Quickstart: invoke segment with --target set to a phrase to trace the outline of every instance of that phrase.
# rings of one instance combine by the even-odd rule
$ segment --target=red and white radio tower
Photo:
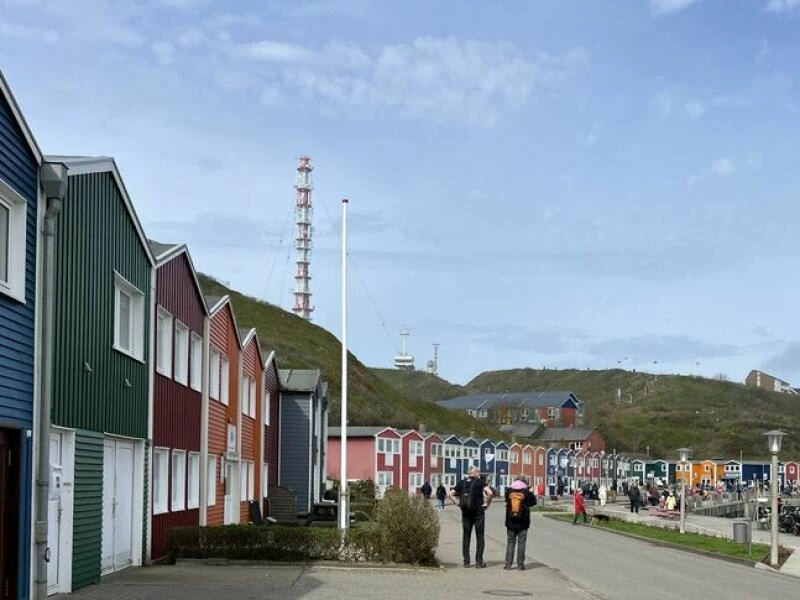
[[[311,320],[311,312],[315,309],[311,304],[311,299],[309,266],[312,243],[312,230],[311,221],[312,213],[311,192],[313,188],[311,178],[312,166],[310,156],[301,156],[297,169],[296,188],[296,212],[297,234],[296,242],[297,256],[296,288],[294,293],[295,299],[294,313],[307,320]]]

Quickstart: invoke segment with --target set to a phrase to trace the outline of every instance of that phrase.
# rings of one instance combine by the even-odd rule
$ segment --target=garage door
[[[102,570],[103,575],[131,566],[133,557],[132,546],[133,511],[134,495],[133,485],[135,448],[133,442],[107,439],[104,443],[103,488]]]

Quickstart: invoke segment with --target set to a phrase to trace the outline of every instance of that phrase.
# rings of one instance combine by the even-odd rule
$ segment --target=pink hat
[[[513,490],[523,490],[528,489],[528,487],[527,483],[520,479],[516,479],[509,487]]]

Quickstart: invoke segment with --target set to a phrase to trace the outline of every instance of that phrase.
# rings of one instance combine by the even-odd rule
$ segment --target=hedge
[[[338,529],[315,527],[294,527],[243,524],[235,525],[177,528],[171,530],[169,537],[169,557],[172,562],[179,558],[192,558],[197,559],[220,558],[239,560],[298,561],[320,560],[377,561],[381,559],[381,537],[375,526],[369,526],[347,529],[343,548],[341,533]]]

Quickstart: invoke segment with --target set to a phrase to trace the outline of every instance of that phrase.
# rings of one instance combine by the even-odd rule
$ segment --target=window
[[[544,464],[544,455],[540,453],[538,456],[538,463],[540,466]]]
[[[523,455],[523,464],[531,464],[532,462],[531,452],[524,452]]]
[[[142,361],[144,357],[143,349],[144,345],[144,295],[134,286],[117,273],[115,273],[114,289],[115,293],[115,316],[114,345],[115,349],[136,359]]]
[[[416,461],[418,457],[422,457],[424,453],[424,446],[423,442],[419,441],[411,441],[409,448],[409,455],[412,462]]]
[[[266,463],[262,463],[262,497],[267,498],[269,495],[269,465]]]
[[[216,504],[217,474],[217,456],[209,456],[207,460],[207,506],[213,506]]]
[[[263,420],[265,426],[270,426],[271,420],[271,397],[269,393],[265,388],[264,395],[264,416]]]
[[[519,461],[519,456],[517,452],[515,451],[511,451],[510,456],[510,462],[513,463],[518,463]]]
[[[213,349],[210,352],[210,353],[209,394],[212,399],[219,400],[220,396],[220,383],[221,361],[220,353]]]
[[[174,375],[175,381],[184,385],[188,385],[189,379],[189,341],[190,333],[188,327],[177,321],[175,327],[175,352]]]
[[[191,509],[199,507],[200,481],[200,455],[197,453],[189,453],[188,458],[188,498],[187,507]]]
[[[21,302],[25,302],[26,239],[27,233],[27,203],[25,199],[0,180],[0,292],[5,294]]]
[[[247,500],[255,500],[255,462],[249,461],[247,466],[248,468],[248,493]]]
[[[202,385],[203,342],[203,338],[192,331],[190,341],[190,382],[191,388],[197,391],[201,391]]]
[[[242,461],[240,464],[240,500],[244,502],[247,498],[247,493],[248,489],[247,484],[247,476],[248,472],[247,465],[247,461]]]
[[[240,385],[240,406],[242,413],[247,416],[252,416],[249,411],[249,399],[248,395],[249,391],[249,379],[247,376],[243,376]]]
[[[186,453],[183,451],[173,450],[172,457],[172,500],[171,509],[173,512],[185,510],[186,482]]]
[[[167,449],[157,448],[153,450],[153,514],[161,514],[168,511],[168,494],[169,484],[168,480],[169,474],[169,452]]]
[[[159,307],[157,314],[156,336],[157,340],[157,365],[156,363],[157,372],[167,377],[172,377],[172,357],[173,335],[173,318],[168,312]]]
[[[250,416],[255,419],[257,414],[256,397],[256,383],[254,379],[250,379],[248,383],[249,385],[249,396],[248,394]]]
[[[229,403],[230,371],[228,358],[222,358],[221,363],[221,379],[220,400],[222,404],[228,405]]]
[[[393,472],[389,471],[378,471],[377,484],[378,486],[387,487],[393,485]]]
[[[578,450],[582,449],[583,446],[583,442],[579,441],[574,443],[574,449]]]

